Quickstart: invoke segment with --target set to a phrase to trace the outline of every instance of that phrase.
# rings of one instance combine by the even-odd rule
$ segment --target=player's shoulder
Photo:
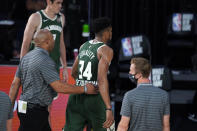
[[[40,18],[40,13],[38,12],[34,12],[36,13],[32,13],[30,17],[39,18]]]
[[[107,45],[105,44],[99,49],[103,52],[106,52],[110,54],[113,54],[113,49]]]
[[[40,19],[40,14],[36,12],[34,13],[32,13],[29,18],[29,20],[34,22],[38,21],[39,23]]]
[[[80,49],[87,43],[83,43],[80,47],[79,49]]]
[[[103,56],[108,60],[109,64],[110,64],[113,57],[113,52],[112,48],[106,45],[103,46],[97,50],[98,57],[99,56]]]
[[[89,46],[90,42],[91,41],[87,41],[85,42],[80,46],[79,50],[83,48],[84,47]]]
[[[108,51],[111,51],[109,52],[113,53],[113,49],[107,45],[106,47]]]
[[[32,13],[34,14],[31,14],[28,20],[28,24],[29,22],[28,26],[29,25],[36,27],[40,24],[40,18],[41,20],[40,15],[41,14],[36,13]]]

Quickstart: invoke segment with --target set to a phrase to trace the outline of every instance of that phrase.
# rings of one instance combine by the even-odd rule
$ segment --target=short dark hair
[[[111,27],[111,20],[109,18],[105,17],[100,17],[102,18],[98,18],[94,20],[93,21],[91,24],[91,31],[96,34],[100,33],[101,32],[106,29],[106,28]]]
[[[140,57],[135,57],[137,58],[132,58],[131,60],[131,64],[135,64],[135,67],[136,73],[141,73],[144,78],[148,78],[150,74],[151,69],[152,69],[151,65],[147,59]]]

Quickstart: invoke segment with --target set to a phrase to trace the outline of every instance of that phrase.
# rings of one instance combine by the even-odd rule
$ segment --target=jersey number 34
[[[86,77],[88,79],[86,80],[91,80],[92,76],[91,67],[91,62],[88,62],[87,66],[86,67],[84,71],[84,62],[85,61],[81,60],[79,62],[80,67],[79,70],[79,78],[82,79],[84,78],[82,77]]]

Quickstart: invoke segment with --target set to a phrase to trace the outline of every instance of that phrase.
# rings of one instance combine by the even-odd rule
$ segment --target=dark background
[[[196,73],[195,66],[191,59],[195,53],[196,45],[196,36],[192,36],[190,40],[194,43],[190,46],[169,47],[168,42],[169,37],[168,33],[169,23],[172,13],[178,12],[181,13],[187,12],[192,13],[196,16],[197,12],[197,0],[64,0],[62,12],[65,14],[66,20],[66,25],[64,30],[67,56],[68,64],[72,65],[73,59],[73,49],[79,48],[82,43],[89,39],[82,37],[82,25],[90,23],[95,18],[107,16],[112,19],[113,33],[113,37],[110,45],[114,51],[114,57],[110,69],[109,79],[110,85],[110,93],[115,94],[115,115],[116,125],[118,124],[120,117],[119,113],[121,105],[121,101],[125,92],[135,87],[127,78],[121,78],[119,75],[120,70],[119,53],[120,39],[125,36],[144,35],[149,39],[151,47],[151,62],[153,66],[158,65],[163,65],[167,67],[171,70],[185,71],[180,80],[176,80],[172,74],[172,89],[168,92],[172,98],[179,94],[171,94],[171,91],[179,89],[184,92],[186,90],[196,90],[197,80],[196,75],[190,76]],[[31,13],[36,11],[34,7],[27,6],[26,2],[29,0],[2,0],[0,6],[0,21],[5,20],[12,20],[16,23],[11,26],[0,25],[0,41],[1,45],[0,54],[0,64],[17,64],[19,60],[15,55],[16,51],[20,52],[24,28]],[[197,124],[192,122],[187,119],[187,114],[192,109],[191,103],[177,103],[175,102],[171,104],[171,127],[172,131],[197,131]],[[45,0],[30,0],[30,1],[36,2]],[[174,60],[169,58],[175,55]],[[128,72],[129,68],[124,71]],[[180,97],[184,98],[185,94]],[[183,79],[187,78],[187,80]],[[193,79],[193,81],[189,80]]]

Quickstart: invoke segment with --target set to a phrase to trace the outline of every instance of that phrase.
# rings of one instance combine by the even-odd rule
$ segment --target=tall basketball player
[[[50,54],[51,58],[55,61],[57,70],[59,73],[60,61],[60,57],[61,59],[61,60],[63,68],[63,80],[66,81],[67,81],[68,77],[67,71],[66,54],[65,46],[64,42],[63,29],[65,22],[65,18],[64,16],[60,11],[62,7],[63,0],[45,0],[47,1],[47,5],[45,9],[32,14],[29,18],[28,22],[25,29],[24,34],[23,40],[20,57],[22,58],[28,51],[34,48],[34,45],[32,40],[36,32],[41,29],[48,29],[53,35],[53,37],[55,41],[55,46],[53,50]]]
[[[97,18],[93,23],[92,29],[95,34],[95,39],[86,42],[80,47],[79,54],[74,63],[72,70],[72,75],[76,80],[76,85],[83,85],[87,83],[93,83],[94,85],[98,85],[99,90],[101,94],[93,95],[88,95],[84,94],[78,95],[70,95],[67,107],[66,114],[66,124],[63,131],[83,131],[84,126],[89,122],[92,126],[94,131],[105,131],[113,124],[114,120],[113,114],[111,108],[109,93],[107,76],[108,68],[110,64],[113,57],[113,50],[106,44],[111,40],[112,34],[112,28],[110,20],[107,18]]]

